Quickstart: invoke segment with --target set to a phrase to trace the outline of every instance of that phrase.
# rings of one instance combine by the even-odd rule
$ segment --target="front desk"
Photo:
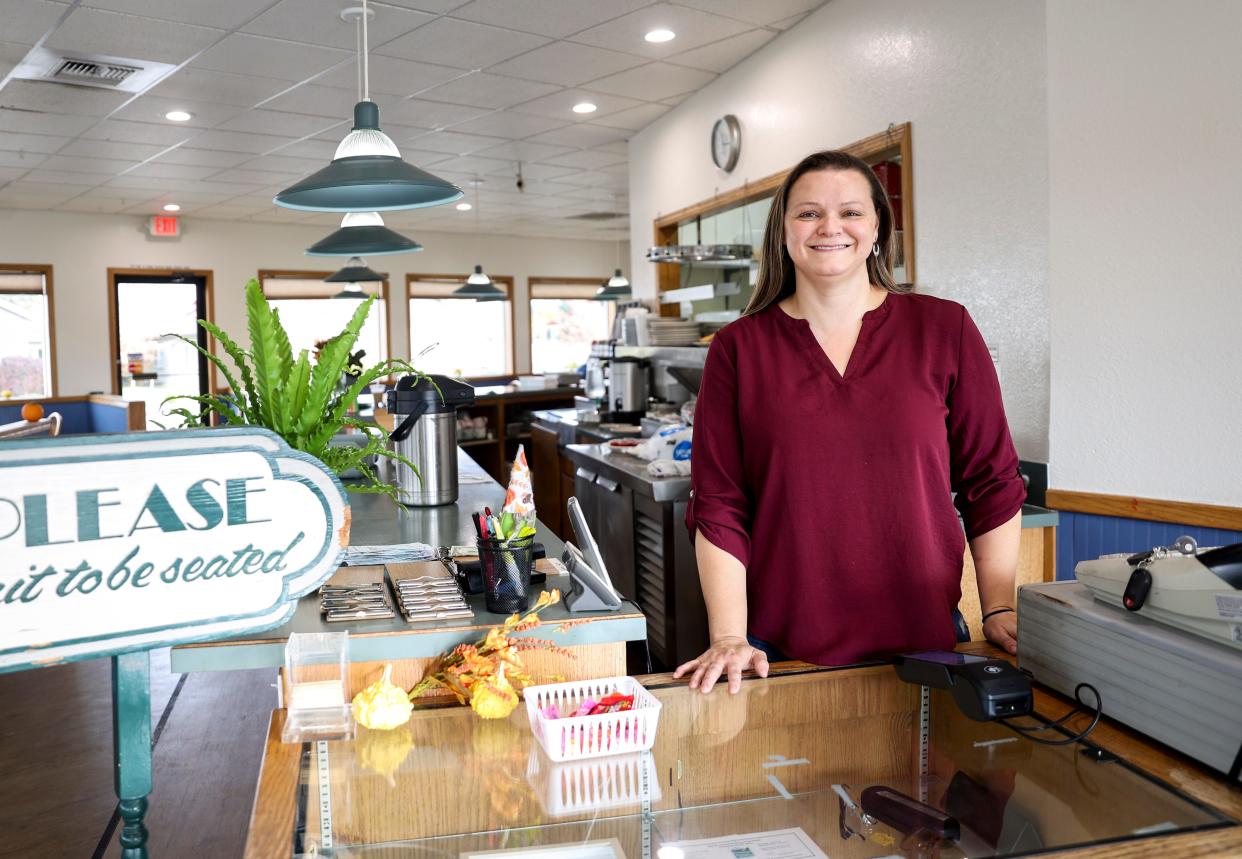
[[[683,859],[712,855],[733,859],[1046,855],[1141,857],[1242,856],[1242,789],[1104,720],[1087,742],[1055,747],[1032,744],[997,724],[968,721],[947,696],[901,682],[889,666],[828,669],[785,662],[766,680],[747,678],[739,695],[693,693],[666,674],[640,678],[663,705],[652,752],[555,764],[533,740],[523,705],[506,720],[488,723],[462,707],[419,708],[406,726],[390,733],[359,730],[354,740],[297,745],[279,743],[284,711],[274,712],[247,844],[247,857],[335,855],[462,857],[503,850],[539,856]],[[878,822],[866,824],[846,806],[870,786],[883,786],[950,812],[960,822],[960,839],[946,842]],[[1063,699],[1040,692],[1035,709],[1049,720],[1069,710]],[[713,851],[694,841],[732,837]],[[969,644],[965,650],[992,654],[987,645]],[[1076,732],[1086,723],[1080,716],[1068,724]]]

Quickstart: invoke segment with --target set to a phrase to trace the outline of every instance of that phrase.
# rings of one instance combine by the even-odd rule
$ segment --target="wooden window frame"
[[[55,330],[53,284],[53,266],[49,264],[28,264],[0,263],[0,272],[42,275],[44,282],[44,294],[47,304],[47,318],[48,358],[50,397],[57,397],[59,393],[55,341]],[[43,401],[46,397],[16,399],[5,402]]]
[[[533,345],[532,310],[531,303],[535,300],[534,291],[536,286],[553,286],[558,285],[587,286],[602,287],[606,280],[599,278],[531,276],[527,280],[528,285],[527,294],[527,325],[529,330],[528,343],[528,365],[531,373],[535,373],[533,361]],[[609,301],[604,303],[608,304],[610,329],[616,314],[616,302]],[[549,298],[562,297],[580,300],[581,296],[567,294],[562,296],[539,296],[539,298]],[[605,332],[606,338],[610,332]]]
[[[335,272],[331,271],[289,270],[281,270],[259,269],[258,274],[258,281],[262,289],[265,279],[285,279],[316,280],[321,281]],[[384,324],[384,332],[387,360],[393,360],[392,335],[392,307],[389,301],[390,294],[389,287],[389,274],[385,272],[376,272],[383,276],[380,299],[384,302],[385,317]],[[322,300],[333,300],[327,297]],[[268,300],[283,300],[279,298],[273,299]]]
[[[187,275],[204,279],[207,322],[215,323],[213,286],[214,278],[213,270],[205,269],[163,268],[127,268],[107,267],[107,288],[109,323],[109,350],[111,362],[109,366],[111,393],[120,397],[121,393],[117,377],[117,369],[120,361],[117,310],[116,278],[128,276],[139,277],[171,277]],[[220,391],[215,364],[208,360],[208,394],[215,395]],[[208,331],[207,336],[208,351],[213,355],[218,355],[217,345],[214,337]]]
[[[510,359],[512,371],[498,375],[465,377],[465,381],[474,384],[486,384],[511,381],[518,376],[516,356],[517,350],[516,335],[515,290],[515,278],[510,275],[501,275],[489,274],[492,283],[505,291],[509,306],[508,323],[510,342]],[[414,298],[445,298],[449,296],[429,296],[412,294],[412,288],[416,282],[431,282],[461,285],[467,280],[468,274],[434,274],[406,273],[406,294],[407,330],[411,327],[412,321],[409,313],[408,302]],[[413,344],[411,340],[409,351],[413,352]],[[456,300],[473,300],[465,297]]]
[[[911,123],[893,124],[886,130],[839,148],[868,162],[884,153],[896,150],[901,158],[901,183],[903,238],[902,246],[908,281],[917,283],[915,263],[912,134]],[[659,217],[654,222],[654,242],[656,246],[678,245],[678,224],[691,219],[720,213],[774,194],[793,167],[758,180]],[[678,288],[680,284],[680,265],[676,263],[657,263],[657,293]],[[679,316],[679,305],[660,305],[661,316]]]

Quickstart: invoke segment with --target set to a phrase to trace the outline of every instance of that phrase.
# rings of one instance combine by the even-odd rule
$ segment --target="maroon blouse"
[[[965,541],[996,528],[1019,511],[1025,497],[996,374],[982,336],[961,304],[928,296],[889,294],[879,307],[866,313],[843,378],[821,349],[807,321],[795,319],[774,304],[719,331],[708,353],[695,413],[692,461],[692,495],[686,521],[693,542],[696,530],[747,568],[748,632],[794,658],[821,664],[850,664],[874,655],[922,649],[951,649],[956,642],[950,614],[959,601]]]

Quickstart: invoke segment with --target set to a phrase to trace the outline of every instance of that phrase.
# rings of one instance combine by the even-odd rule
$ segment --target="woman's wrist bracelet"
[[[990,618],[996,615],[1009,612],[1014,612],[1015,610],[1010,607],[1002,607],[1000,608],[994,609],[982,615],[981,622],[985,622]]]

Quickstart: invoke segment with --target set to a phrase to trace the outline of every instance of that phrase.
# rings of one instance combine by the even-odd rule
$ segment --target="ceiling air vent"
[[[136,67],[125,66],[74,59],[66,59],[50,77],[55,80],[70,83],[82,83],[102,86],[117,87],[134,74],[141,70]]]
[[[42,48],[33,48],[13,72],[12,77],[19,79],[95,87],[127,92],[143,92],[174,70],[174,65],[139,59],[78,52],[68,55]]]

